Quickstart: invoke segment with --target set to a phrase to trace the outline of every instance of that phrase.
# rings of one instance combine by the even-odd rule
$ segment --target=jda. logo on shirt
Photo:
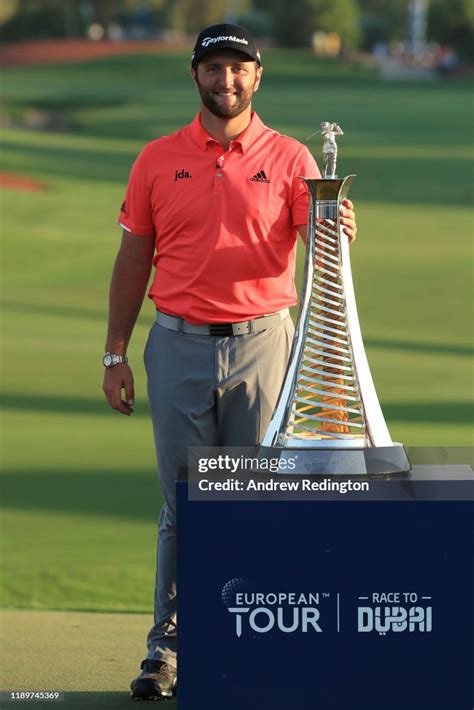
[[[192,178],[192,175],[188,172],[186,170],[182,169],[183,170],[176,170],[175,172],[175,176],[174,180],[175,182],[180,179],[183,179]]]

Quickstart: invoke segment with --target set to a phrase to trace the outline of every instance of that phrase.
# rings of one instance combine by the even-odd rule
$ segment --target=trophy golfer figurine
[[[343,132],[337,123],[322,122],[320,125],[320,134],[324,137],[323,150],[323,177],[328,178],[336,178],[337,146],[335,135],[343,135]]]
[[[339,180],[335,174],[337,153],[336,135],[344,135],[338,123],[322,122],[319,133],[324,137],[323,154],[323,178],[317,179],[303,178],[310,193],[310,202],[304,276],[294,340],[286,373],[276,408],[262,443],[261,454],[287,458],[298,452],[298,473],[328,474],[386,474],[410,471],[410,464],[403,446],[391,440],[375,390],[363,344],[358,318],[351,272],[348,241],[340,226],[340,203],[346,197],[354,174]]]

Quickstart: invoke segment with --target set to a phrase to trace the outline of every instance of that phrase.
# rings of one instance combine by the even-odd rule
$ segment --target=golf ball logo
[[[224,586],[221,595],[223,603],[226,608],[235,604],[235,596],[237,592],[244,592],[247,585],[247,581],[242,577],[230,579]]]

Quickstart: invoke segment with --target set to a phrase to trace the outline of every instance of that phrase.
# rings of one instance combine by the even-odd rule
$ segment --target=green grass
[[[139,671],[139,661],[145,655],[144,640],[152,621],[152,615],[113,614],[9,610],[0,613],[2,639],[9,654],[3,654],[0,675],[0,688],[7,691],[46,690],[64,692],[64,702],[41,701],[41,707],[51,709],[59,707],[75,710],[81,709],[96,710],[130,708],[129,682]],[[38,702],[21,701],[21,707],[38,708]],[[166,704],[167,710],[175,710],[176,705],[173,700]],[[8,707],[11,703],[4,703],[1,707]]]
[[[151,610],[154,567],[155,524],[162,501],[156,476],[141,354],[154,307],[146,303],[129,352],[136,377],[137,409],[130,421],[107,409],[101,393],[102,368],[100,362],[105,334],[108,281],[120,234],[114,224],[132,161],[144,142],[190,121],[197,107],[196,94],[186,73],[187,55],[116,57],[86,64],[10,70],[3,74],[3,101],[14,126],[3,129],[2,170],[33,176],[47,184],[43,194],[5,190],[2,199],[3,336],[2,361],[4,397],[2,420],[3,515],[1,521],[4,574],[0,603],[7,607],[132,611]],[[369,71],[317,60],[303,52],[266,52],[265,75],[255,106],[266,123],[303,141],[324,119],[338,119],[346,133],[340,141],[339,174],[358,173],[351,195],[357,207],[359,238],[351,253],[360,319],[376,387],[393,438],[411,446],[461,446],[470,444],[472,312],[471,299],[472,219],[469,212],[472,187],[470,165],[472,158],[470,84],[463,80],[427,84],[385,83]],[[21,126],[31,108],[62,112],[72,130],[68,133],[28,131]],[[321,150],[318,136],[308,142],[317,158]]]

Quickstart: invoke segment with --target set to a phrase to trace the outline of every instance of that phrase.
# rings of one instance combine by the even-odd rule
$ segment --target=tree
[[[464,58],[472,61],[474,57],[474,0],[452,0],[448,3],[444,0],[431,0],[428,21],[428,38],[451,46]]]
[[[203,28],[223,21],[226,9],[226,0],[174,0],[174,2],[169,2],[169,27],[176,31],[195,35]]]
[[[375,44],[380,41],[384,41],[388,42],[395,39],[402,39],[406,37],[408,29],[408,10],[409,0],[358,0],[360,15],[361,43],[364,49],[372,49]]]
[[[359,39],[359,9],[357,3],[353,0],[312,0],[311,4],[313,8],[315,19],[316,29],[328,32],[334,32],[340,35],[343,46],[351,48],[357,46]]]
[[[275,37],[280,46],[309,46],[313,32],[319,30],[338,33],[341,37],[342,41],[345,46],[353,47],[357,44],[359,15],[356,0],[291,0],[255,0],[256,9],[266,11],[273,21]]]
[[[0,26],[0,40],[10,41],[28,39],[46,39],[79,36],[83,34],[83,26],[79,12],[79,0],[71,0],[67,2],[60,0],[20,0],[16,3],[8,3],[6,8],[11,11],[5,16],[9,19]]]
[[[294,0],[290,3],[286,0],[255,0],[256,9],[266,12],[272,19],[275,39],[280,46],[286,47],[309,46],[310,41],[313,30],[313,19],[311,10],[308,0]]]

